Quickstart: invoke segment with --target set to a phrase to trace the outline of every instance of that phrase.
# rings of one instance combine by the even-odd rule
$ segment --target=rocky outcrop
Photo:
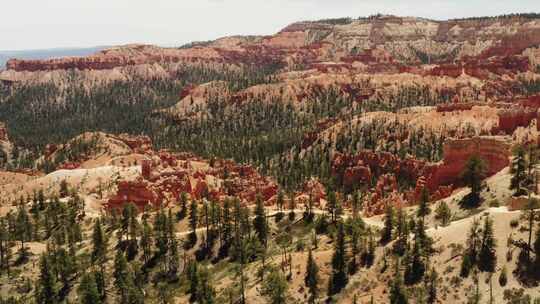
[[[532,49],[540,43],[540,21],[535,19],[507,18],[503,24],[496,18],[481,21],[473,20],[436,21],[409,17],[379,16],[374,18],[352,19],[335,25],[324,21],[294,23],[275,35],[263,37],[229,37],[202,44],[194,44],[180,48],[161,48],[145,45],[132,45],[104,50],[90,56],[40,60],[10,60],[7,64],[8,70],[16,71],[89,70],[100,70],[145,64],[161,64],[185,62],[225,62],[233,64],[253,64],[260,65],[283,64],[291,70],[300,65],[309,66],[324,70],[328,68],[348,70],[359,64],[371,66],[373,70],[382,71],[394,68],[394,72],[403,72],[406,66],[425,64],[442,64],[429,72],[434,75],[459,76],[463,73],[477,77],[486,77],[486,72],[498,74],[511,70],[526,70],[530,68],[528,60]],[[323,63],[336,62],[337,66],[328,66]]]
[[[456,186],[462,184],[460,176],[464,169],[467,161],[474,155],[478,156],[485,161],[486,169],[485,176],[490,176],[500,171],[509,165],[511,153],[511,143],[509,139],[505,137],[494,137],[477,137],[468,139],[450,140],[445,143],[444,148],[444,159],[441,163],[427,167],[425,174],[428,188],[433,192],[437,190],[441,185],[451,185]]]
[[[519,127],[528,127],[532,120],[538,118],[537,109],[533,108],[525,107],[519,107],[514,107],[507,109],[500,110],[498,114],[499,116],[499,123],[497,127],[493,130],[493,133],[503,132],[505,134],[511,134]]]
[[[366,214],[379,214],[384,211],[384,207],[390,194],[393,199],[399,198],[399,204],[417,204],[422,190],[425,186],[429,191],[431,200],[438,200],[449,196],[454,188],[463,185],[461,175],[468,160],[475,155],[485,161],[486,167],[486,176],[490,176],[500,171],[509,165],[511,153],[511,144],[509,138],[492,136],[490,137],[479,137],[455,140],[448,140],[444,145],[444,160],[436,164],[413,159],[401,159],[393,154],[382,152],[363,151],[355,155],[336,154],[332,162],[332,173],[336,180],[341,182],[348,189],[371,188],[372,196],[365,208]],[[407,190],[398,188],[397,179],[403,183],[407,181],[415,186]],[[376,183],[371,184],[374,176]]]
[[[463,75],[467,75],[482,79],[488,79],[491,74],[502,75],[519,73],[528,71],[530,67],[528,58],[524,56],[509,56],[505,57],[491,57],[488,59],[481,59],[471,60],[467,62],[454,64],[442,64],[430,70],[429,75],[438,76],[448,76],[456,78]]]
[[[143,135],[135,136],[127,134],[121,134],[116,136],[112,135],[108,135],[111,137],[120,141],[124,143],[136,153],[143,153],[151,150],[152,148],[152,140],[147,136],[141,136]]]
[[[326,197],[326,190],[324,186],[316,179],[311,179],[307,181],[306,181],[302,187],[302,192],[308,195],[308,198],[310,195],[312,199],[317,205],[320,201],[320,200]]]
[[[81,70],[102,70],[113,69],[119,67],[158,63],[172,63],[184,61],[188,62],[200,59],[215,60],[219,61],[223,57],[215,51],[209,50],[197,51],[198,47],[193,50],[187,49],[181,49],[163,48],[147,45],[129,45],[122,47],[118,47],[104,50],[92,55],[84,57],[70,57],[41,60],[28,60],[10,59],[6,64],[7,70],[32,72],[39,71],[68,70],[74,69]]]
[[[118,189],[117,194],[109,198],[107,206],[109,208],[121,208],[124,204],[129,203],[133,203],[137,206],[142,210],[146,207],[153,206],[157,206],[159,202],[158,197],[149,187],[148,183],[142,180],[139,180],[130,182],[126,181],[122,181],[118,183]]]
[[[162,204],[166,205],[175,204],[182,193],[186,193],[190,197],[194,199],[206,199],[220,201],[230,197],[237,197],[245,204],[253,203],[259,194],[265,202],[270,202],[278,192],[278,185],[270,179],[259,174],[253,167],[240,165],[230,161],[222,160],[216,160],[211,163],[187,153],[173,153],[166,151],[153,152],[148,150],[147,154],[148,158],[141,161],[141,177],[134,181],[123,181],[119,183],[117,193],[109,198],[107,208],[118,208],[129,202],[137,204],[140,208],[147,207],[156,207]]]

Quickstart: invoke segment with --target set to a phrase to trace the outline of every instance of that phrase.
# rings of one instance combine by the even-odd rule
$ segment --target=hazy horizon
[[[540,1],[526,0],[515,3],[504,1],[472,0],[443,1],[411,0],[406,3],[396,3],[392,0],[381,0],[376,3],[360,3],[354,0],[335,0],[330,3],[323,0],[195,0],[157,0],[150,4],[146,1],[138,0],[95,0],[91,1],[69,0],[44,1],[40,0],[19,0],[2,5],[6,13],[0,20],[0,30],[3,34],[0,43],[0,50],[4,52],[15,51],[59,49],[119,45],[134,43],[156,44],[162,46],[179,46],[189,42],[211,40],[226,36],[237,35],[271,35],[291,23],[304,20],[313,20],[329,18],[369,16],[377,13],[430,18],[440,20],[476,16],[489,16],[514,13],[540,12]]]

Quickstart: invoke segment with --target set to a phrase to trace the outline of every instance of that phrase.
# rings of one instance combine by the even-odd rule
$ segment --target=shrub
[[[511,219],[510,226],[510,227],[514,229],[518,227],[519,225],[519,221],[517,219],[513,219],[512,221]]]
[[[491,201],[490,200],[489,207],[500,207],[500,204],[498,200],[497,199],[495,199]]]
[[[328,229],[328,221],[327,216],[323,214],[318,217],[315,223],[315,230],[317,234],[322,234],[327,233]]]
[[[296,244],[296,251],[303,252],[305,248],[305,244],[304,240],[300,239],[299,239]]]
[[[275,214],[275,222],[278,223],[283,219],[284,215],[284,213],[283,212],[279,212]]]
[[[506,286],[508,279],[507,274],[507,270],[506,266],[504,266],[501,271],[499,278],[499,283],[501,287],[502,287]]]
[[[529,303],[531,302],[531,298],[530,296],[525,294],[525,292],[523,288],[515,289],[517,288],[511,288],[513,289],[508,289],[504,291],[503,296],[504,300],[511,304],[516,304]]]
[[[442,201],[444,202],[439,203],[435,211],[435,218],[440,221],[443,226],[445,226],[449,224],[452,216],[451,210],[450,209],[446,202]]]

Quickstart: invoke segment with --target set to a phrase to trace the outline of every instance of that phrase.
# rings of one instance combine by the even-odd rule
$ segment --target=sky
[[[270,35],[289,24],[297,21],[339,17],[352,17],[367,16],[378,13],[443,19],[474,16],[489,16],[509,13],[526,12],[540,12],[540,0],[453,0],[449,1],[437,0],[10,0],[0,4],[2,11],[0,19],[0,50],[18,50],[66,47],[85,47],[105,45],[118,45],[130,43],[146,43],[167,46],[178,46],[189,42],[209,40],[231,35]]]

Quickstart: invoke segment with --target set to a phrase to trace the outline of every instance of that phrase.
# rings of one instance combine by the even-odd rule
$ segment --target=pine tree
[[[352,209],[353,217],[357,219],[358,215],[362,208],[361,195],[360,191],[355,191],[352,197]]]
[[[143,257],[145,264],[149,261],[152,251],[152,230],[148,222],[146,217],[143,217],[143,222],[142,233],[140,241],[140,245],[143,251]]]
[[[438,287],[437,286],[438,274],[435,268],[433,267],[430,272],[428,280],[427,295],[427,302],[428,304],[432,304],[436,303],[437,299],[437,291]]]
[[[155,245],[157,250],[157,255],[160,260],[164,260],[168,250],[168,236],[167,229],[168,221],[167,216],[162,208],[161,208],[156,215],[154,219],[154,223],[153,228],[154,229],[153,233],[155,241]]]
[[[136,217],[137,213],[137,209],[135,205],[131,203],[124,205],[122,212],[122,216],[120,222],[120,233],[119,242],[122,242],[123,237],[126,236],[127,240],[127,254],[130,259],[136,255],[138,249],[136,239],[138,235],[139,227],[138,221]]]
[[[205,241],[206,241],[203,249],[207,254],[210,250],[210,244],[211,240],[210,229],[210,212],[208,203],[206,199],[204,201],[203,199],[202,217],[204,220],[206,234],[205,237]]]
[[[72,276],[76,274],[76,266],[75,255],[68,252],[63,248],[59,248],[55,253],[56,271],[58,274],[62,283],[63,283],[64,288],[68,288],[71,281]]]
[[[264,206],[261,198],[259,194],[256,199],[255,217],[253,221],[253,226],[260,242],[266,247],[267,242],[268,228]]]
[[[43,189],[39,189],[37,196],[37,202],[39,210],[45,210],[45,197]]]
[[[95,264],[101,264],[105,262],[107,249],[107,239],[101,226],[101,219],[97,218],[93,228],[92,239],[92,262]]]
[[[178,216],[179,220],[181,220],[185,218],[187,214],[188,205],[188,200],[186,192],[182,192],[180,196],[180,211],[178,212]]]
[[[157,288],[157,297],[160,304],[172,304],[174,299],[174,296],[172,288],[165,282],[159,282]]]
[[[361,250],[361,243],[360,245],[361,240],[360,240],[363,228],[363,223],[361,219],[357,218],[351,218],[348,223],[347,222],[350,236],[350,243],[351,251],[352,255],[349,270],[351,274],[355,274],[358,269],[358,265],[357,258],[360,254]]]
[[[289,221],[293,222],[296,216],[295,211],[296,207],[296,203],[295,199],[294,194],[292,191],[289,195],[289,211],[290,209],[289,216]]]
[[[287,296],[288,284],[286,279],[284,275],[279,270],[274,268],[270,272],[263,284],[262,294],[268,297],[271,304],[287,304]]]
[[[398,208],[397,217],[396,233],[397,239],[395,243],[393,248],[395,253],[401,256],[404,254],[407,249],[409,233],[408,226],[404,213],[402,208]]]
[[[462,177],[467,186],[471,189],[471,192],[469,198],[466,202],[469,206],[477,206],[480,202],[480,193],[483,188],[483,183],[482,181],[485,175],[485,171],[486,167],[485,162],[479,157],[475,155],[470,158],[467,162],[464,170],[462,174]]]
[[[9,269],[9,261],[8,257],[9,257],[8,251],[10,250],[9,241],[10,237],[7,230],[5,221],[4,219],[0,219],[0,267],[3,269]]]
[[[445,201],[441,201],[443,202],[440,202],[435,211],[435,218],[440,221],[442,226],[447,226],[450,222],[452,215],[451,211],[448,205]]]
[[[231,200],[226,199],[223,205],[222,220],[221,230],[220,235],[220,239],[221,245],[219,251],[220,251],[219,255],[222,257],[227,256],[231,244],[232,234],[232,229],[231,206]]]
[[[369,227],[367,230],[367,244],[362,251],[361,258],[361,264],[365,267],[369,268],[374,263],[375,257],[375,242],[372,231]]]
[[[400,271],[399,270],[399,261],[397,261],[396,266],[396,271],[394,277],[394,278],[391,283],[389,295],[390,300],[390,304],[407,304],[408,302],[408,298],[407,294],[403,285],[402,275]]]
[[[406,283],[410,285],[420,282],[424,274],[425,270],[425,266],[422,260],[421,243],[417,240],[415,240],[410,258],[410,262],[407,263],[406,268],[404,275]]]
[[[16,220],[15,229],[15,235],[17,239],[21,242],[20,255],[21,259],[26,259],[26,250],[25,245],[24,247],[25,242],[31,241],[33,233],[32,232],[32,224],[29,216],[26,210],[22,204],[18,209]]]
[[[468,299],[468,303],[473,304],[479,304],[481,299],[482,294],[480,293],[479,284],[479,280],[477,271],[476,269],[473,273],[473,281],[475,285],[475,287],[474,294],[470,295]]]
[[[480,249],[478,256],[478,264],[479,270],[494,273],[497,261],[496,252],[496,243],[493,230],[493,221],[487,215],[484,222],[484,226],[482,230],[482,239]]]
[[[328,196],[327,195],[328,199],[327,208],[329,213],[330,213],[332,223],[335,223],[337,219],[338,200],[337,199],[336,194],[335,192],[331,190],[327,190]]]
[[[346,286],[348,280],[347,275],[347,270],[346,266],[347,262],[345,240],[344,226],[342,222],[338,222],[338,227],[335,245],[334,252],[332,259],[332,270],[331,277],[329,281],[329,295],[333,295],[338,293],[342,288]]]
[[[178,244],[177,240],[173,237],[170,242],[170,247],[169,251],[170,255],[169,260],[169,266],[168,268],[169,276],[173,279],[177,278],[178,274],[178,271],[180,267],[180,260]]]
[[[502,269],[498,280],[501,287],[505,287],[508,281],[508,277],[506,264]]]
[[[105,264],[107,257],[108,243],[108,239],[105,235],[103,230],[101,226],[101,219],[97,218],[93,228],[92,239],[92,245],[91,260],[93,265],[99,265],[100,270],[99,274],[96,279],[98,286],[98,291],[100,291],[102,299],[105,295]]]
[[[121,302],[126,304],[127,300],[127,296],[128,282],[130,274],[129,273],[127,261],[125,256],[121,250],[117,250],[114,261],[114,270],[113,274],[114,280],[114,285],[117,289],[118,292],[121,296]]]
[[[380,243],[385,244],[392,240],[392,234],[394,223],[394,210],[391,204],[386,205],[384,222],[384,226],[381,232],[381,236]]]
[[[199,285],[200,279],[198,267],[198,263],[195,261],[190,261],[187,266],[187,276],[189,284],[189,287],[190,301],[193,302],[197,299],[197,295],[199,294]]]
[[[309,291],[310,296],[309,297],[308,303],[313,304],[315,303],[319,290],[318,291],[319,277],[319,269],[313,257],[311,249],[309,249],[307,264],[306,269],[306,275],[304,280],[305,284]]]
[[[279,211],[281,212],[283,211],[284,201],[284,194],[282,190],[279,190],[276,201],[276,205],[277,205]]]
[[[428,190],[425,186],[422,190],[420,200],[419,206],[417,212],[417,216],[422,218],[423,221],[425,217],[431,213],[431,210],[429,206],[429,194]]]
[[[190,238],[190,242],[194,245],[197,241],[197,234],[196,232],[198,224],[198,204],[196,200],[192,200],[191,204],[190,209],[189,221],[191,230]]]
[[[199,285],[197,291],[197,303],[202,304],[211,304],[215,303],[215,291],[212,285],[211,280],[211,276],[207,268],[201,268],[199,276]]]
[[[474,266],[471,256],[467,253],[464,253],[462,259],[460,272],[460,276],[464,278],[468,277],[470,273],[470,272]]]
[[[64,178],[60,183],[60,187],[59,194],[61,198],[63,198],[67,197],[69,193],[68,184],[66,180]]]
[[[102,303],[101,299],[96,283],[96,279],[93,273],[89,272],[84,274],[81,279],[81,282],[77,290],[79,299],[82,304],[98,304]]]
[[[426,228],[423,220],[419,219],[415,224],[414,231],[414,239],[419,245],[422,256],[426,256],[430,255],[434,252],[433,245],[433,239],[429,237],[426,233]]]
[[[460,275],[463,277],[468,277],[470,272],[477,262],[480,241],[479,236],[479,223],[475,218],[469,231],[467,242],[467,247],[464,252],[462,257],[462,261]]]
[[[515,191],[513,195],[518,196],[522,195],[526,193],[524,186],[526,179],[526,168],[525,151],[521,146],[516,149],[514,159],[512,163],[511,170],[512,176],[510,185],[510,189]]]
[[[530,199],[526,206],[528,219],[528,239],[527,243],[528,247],[532,249],[532,240],[534,225],[535,220],[536,216],[536,212],[535,209],[538,208],[538,202],[532,199]],[[529,263],[532,261],[530,255],[531,251],[530,250],[526,250],[526,255],[527,263]],[[538,250],[537,253],[538,255]]]
[[[49,258],[45,252],[41,257],[40,262],[40,273],[36,293],[36,302],[44,304],[53,304],[58,303],[57,296],[57,291],[56,282],[51,263]]]

